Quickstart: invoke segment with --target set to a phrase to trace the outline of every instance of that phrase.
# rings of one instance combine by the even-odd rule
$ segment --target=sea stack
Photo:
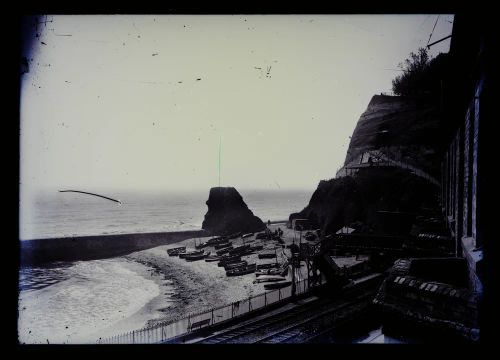
[[[234,187],[215,187],[210,189],[209,198],[206,202],[208,209],[202,224],[202,229],[209,231],[212,235],[223,235],[241,232],[245,233],[263,231],[266,227],[262,220],[253,214],[253,213],[244,202],[242,197]]]

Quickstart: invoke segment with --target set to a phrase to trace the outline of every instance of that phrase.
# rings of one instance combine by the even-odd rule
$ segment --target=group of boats
[[[242,260],[242,257],[264,249],[264,245],[252,245],[247,243],[240,246],[233,246],[232,239],[239,237],[243,239],[250,237],[254,233],[246,234],[237,233],[227,236],[214,237],[204,242],[195,245],[195,250],[188,251],[185,246],[168,249],[167,252],[169,256],[177,256],[188,261],[196,261],[204,259],[207,262],[218,262],[218,267],[223,267],[228,277],[237,276],[255,273],[256,277],[255,283],[264,283],[264,289],[275,289],[288,286],[292,283],[285,281],[288,274],[289,263],[286,260],[283,264],[277,263],[258,264],[254,263],[250,264],[245,260]],[[258,254],[258,259],[277,258],[276,252],[263,252]],[[210,251],[205,251],[204,247],[213,246],[215,250],[215,255]]]

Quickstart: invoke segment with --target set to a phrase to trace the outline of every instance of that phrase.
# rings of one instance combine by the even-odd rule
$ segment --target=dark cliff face
[[[320,182],[307,207],[300,212],[290,215],[290,220],[297,218],[308,218],[325,235],[332,234],[344,226],[354,227],[363,232],[387,233],[388,228],[397,228],[397,222],[383,228],[381,217],[390,218],[390,212],[413,213],[423,206],[435,207],[438,188],[405,170],[393,167],[374,167],[361,168],[355,175]],[[345,164],[359,164],[362,154],[366,151],[376,150],[393,160],[408,163],[439,178],[444,128],[435,105],[426,100],[382,95],[375,95],[371,100],[366,110],[361,116],[353,133],[346,156]]]
[[[264,230],[266,226],[261,219],[254,215],[245,203],[242,197],[234,187],[215,187],[210,189],[209,198],[206,203],[208,207],[208,211],[205,216],[202,226],[202,229],[206,230],[215,235],[221,235],[239,232],[254,232]]]
[[[298,213],[290,214],[290,221],[296,218],[306,218],[310,220],[314,227],[321,229],[322,234],[328,234],[336,231],[344,225],[355,221],[362,218],[363,208],[362,209],[363,202],[353,177],[344,177],[337,179],[333,179],[326,181],[321,181],[312,196],[308,206]]]
[[[290,215],[290,221],[296,218],[308,218],[317,228],[321,229],[322,235],[332,234],[344,226],[350,226],[359,229],[363,232],[381,232],[380,211],[412,213],[423,207],[434,207],[438,189],[425,181],[401,169],[377,169],[361,169],[355,177],[344,177],[320,182],[309,203],[301,212]]]

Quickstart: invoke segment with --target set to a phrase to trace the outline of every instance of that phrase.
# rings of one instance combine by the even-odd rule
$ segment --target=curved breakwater
[[[165,245],[191,238],[204,237],[209,235],[205,230],[190,230],[186,231],[151,233],[119,234],[54,238],[26,240],[20,241],[21,265],[24,266],[56,261],[68,261],[101,259],[111,257],[124,255],[129,253],[154,247],[161,245]]]

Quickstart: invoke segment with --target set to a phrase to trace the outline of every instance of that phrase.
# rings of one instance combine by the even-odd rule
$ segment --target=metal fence
[[[104,339],[99,339],[96,343],[103,344],[146,344],[159,343],[191,332],[209,326],[222,323],[263,308],[272,304],[276,304],[289,299],[292,295],[292,284],[286,287],[267,292],[225,305],[194,313],[182,318],[163,323],[156,324],[149,327]],[[307,278],[302,280],[295,282],[297,295],[303,294],[309,291]]]

